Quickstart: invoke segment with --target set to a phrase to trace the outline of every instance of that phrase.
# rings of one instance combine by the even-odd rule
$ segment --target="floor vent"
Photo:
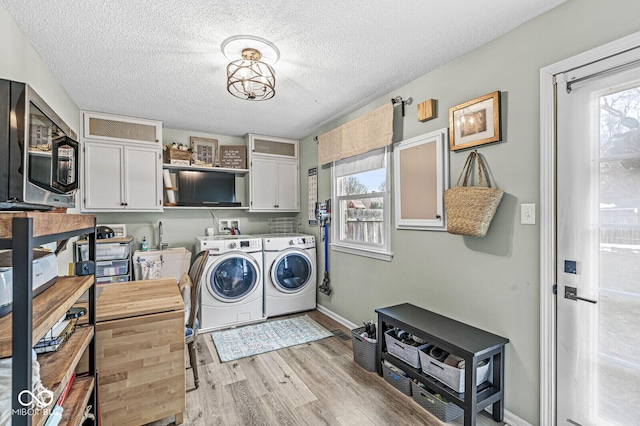
[[[343,340],[346,341],[351,339],[351,336],[346,334],[345,332],[339,329],[335,330],[330,331],[337,337],[338,337]]]

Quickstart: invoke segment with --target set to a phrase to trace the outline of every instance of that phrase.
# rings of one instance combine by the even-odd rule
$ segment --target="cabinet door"
[[[122,209],[124,201],[123,191],[123,146],[111,144],[84,142],[83,166],[84,180],[82,190],[83,194],[82,211],[89,211],[103,209]]]
[[[283,161],[281,160],[276,162],[277,174],[277,188],[276,209],[279,211],[299,211],[299,186],[298,163],[297,161]]]
[[[124,176],[124,182],[126,206],[126,210],[160,210],[162,205],[161,184],[160,186],[161,179],[162,167],[159,150],[154,148],[150,149],[144,147],[132,146],[125,147]]]
[[[277,179],[276,163],[273,159],[253,158],[251,163],[250,180],[250,211],[272,211],[276,209],[276,177]]]

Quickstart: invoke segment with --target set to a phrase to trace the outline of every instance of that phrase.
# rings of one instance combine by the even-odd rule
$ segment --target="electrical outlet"
[[[230,228],[230,225],[229,220],[220,220],[218,221],[219,225],[219,232],[222,234],[227,233]]]

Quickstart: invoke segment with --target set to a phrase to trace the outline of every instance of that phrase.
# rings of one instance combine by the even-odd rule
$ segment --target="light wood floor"
[[[322,340],[225,363],[219,361],[210,333],[200,334],[197,339],[197,354],[199,367],[200,387],[193,391],[193,375],[190,369],[186,370],[187,385],[185,425],[279,425],[444,425],[407,396],[398,391],[375,373],[368,372],[353,361],[350,330],[316,310],[304,313],[337,335]],[[487,413],[481,413],[477,425],[505,425],[493,421]],[[173,424],[173,417],[149,424],[153,426],[165,426]],[[463,425],[462,416],[452,423]]]

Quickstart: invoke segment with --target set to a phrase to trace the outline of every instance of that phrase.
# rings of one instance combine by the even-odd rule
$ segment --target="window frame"
[[[382,148],[384,151],[384,157],[383,162],[385,170],[386,190],[382,192],[374,193],[375,197],[383,197],[383,223],[382,228],[383,240],[383,244],[379,246],[374,245],[341,240],[340,238],[342,222],[338,219],[342,217],[346,214],[342,210],[340,201],[347,198],[354,199],[372,198],[372,193],[358,194],[354,194],[346,196],[338,196],[337,188],[337,181],[340,176],[336,176],[336,162],[332,162],[331,169],[331,185],[332,223],[331,241],[330,246],[332,250],[376,259],[386,261],[391,261],[393,256],[391,249],[391,238],[392,218],[391,216],[393,207],[391,196],[391,171],[390,146]]]

